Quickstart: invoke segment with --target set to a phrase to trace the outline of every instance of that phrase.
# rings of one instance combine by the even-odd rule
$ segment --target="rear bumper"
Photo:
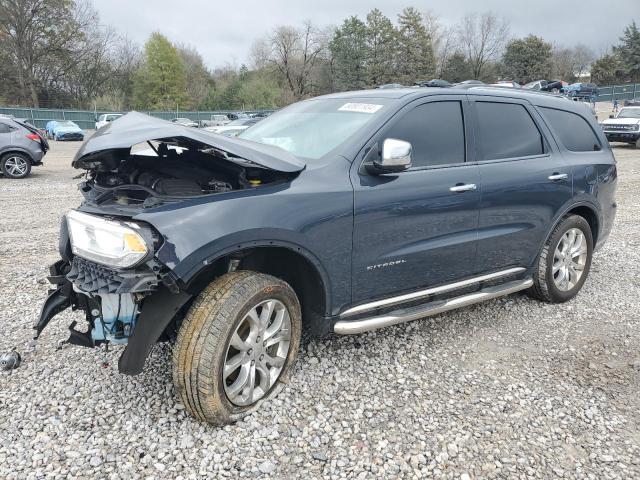
[[[54,134],[55,137],[60,141],[65,141],[70,140],[68,141],[77,140],[83,140],[84,138],[84,133],[77,133],[73,132],[75,133],[62,133]]]

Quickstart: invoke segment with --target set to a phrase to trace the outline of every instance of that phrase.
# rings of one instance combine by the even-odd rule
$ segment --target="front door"
[[[368,145],[377,155],[384,138],[395,138],[412,143],[412,168],[401,173],[380,175],[368,174],[357,161],[351,171],[354,188],[354,217],[352,281],[352,299],[355,304],[454,281],[475,274],[480,179],[477,165],[471,164],[467,158],[467,141],[469,129],[464,120],[468,107],[465,95],[431,97],[409,105],[399,112]]]

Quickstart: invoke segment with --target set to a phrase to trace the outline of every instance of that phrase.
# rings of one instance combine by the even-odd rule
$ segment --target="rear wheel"
[[[285,379],[298,351],[301,331],[301,316],[299,302],[292,288],[284,282],[272,276],[246,271],[227,273],[213,282],[203,291],[189,310],[179,331],[173,358],[173,376],[177,391],[183,404],[198,419],[217,425],[223,425],[236,421],[257,408],[260,403],[274,394]]]
[[[30,158],[23,154],[17,153],[10,153],[1,158],[0,167],[4,176],[10,178],[19,179],[28,176],[31,170],[31,162]]]
[[[538,259],[534,272],[534,284],[529,291],[531,295],[541,300],[551,303],[560,303],[570,300],[579,292],[587,278],[591,266],[593,247],[593,238],[590,226],[583,217],[576,215],[568,215],[561,220],[549,237]]]

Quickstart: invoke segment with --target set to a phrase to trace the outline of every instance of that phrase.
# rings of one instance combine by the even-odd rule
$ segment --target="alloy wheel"
[[[560,291],[568,291],[574,288],[580,280],[583,274],[586,265],[588,254],[588,250],[587,241],[582,231],[577,228],[572,228],[563,234],[555,250],[554,254],[552,270],[553,278],[555,285]]]
[[[28,169],[27,161],[23,158],[18,156],[13,156],[6,159],[5,164],[5,169],[7,173],[13,177],[19,177],[25,175]]]
[[[249,310],[232,334],[226,353],[222,373],[222,380],[225,392],[230,402],[239,406],[248,406],[259,400],[267,394],[277,381],[284,366],[289,352],[291,336],[291,321],[288,310],[280,300],[269,299],[259,303]]]

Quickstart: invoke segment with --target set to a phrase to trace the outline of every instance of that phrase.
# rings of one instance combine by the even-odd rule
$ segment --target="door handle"
[[[564,180],[568,178],[568,174],[564,173],[555,173],[551,175],[547,178],[551,181],[555,181]]]
[[[449,188],[450,192],[459,193],[470,191],[475,191],[477,188],[476,184],[459,184]]]

